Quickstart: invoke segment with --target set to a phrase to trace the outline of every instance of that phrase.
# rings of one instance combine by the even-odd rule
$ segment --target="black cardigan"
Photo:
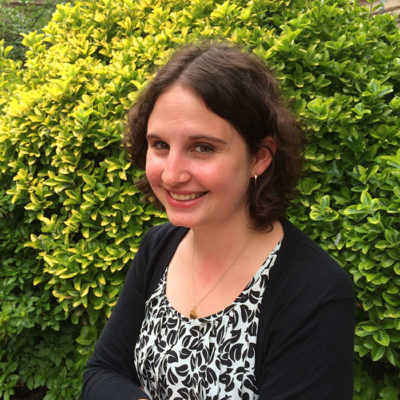
[[[256,349],[256,378],[261,400],[351,400],[353,391],[353,356],[354,302],[352,282],[345,271],[317,245],[287,220],[281,220],[285,235],[274,266],[270,271],[269,280],[262,303]],[[138,337],[144,315],[144,304],[156,287],[175,251],[188,229],[167,224],[151,228],[144,238],[127,276],[118,302],[95,348],[94,354],[88,362],[84,377],[83,400],[131,400],[148,397],[140,390],[133,359],[133,350]]]

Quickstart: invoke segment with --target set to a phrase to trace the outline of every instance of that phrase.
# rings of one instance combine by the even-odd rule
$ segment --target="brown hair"
[[[146,162],[147,142],[146,137],[148,120],[158,97],[173,84],[178,83],[195,91],[203,100],[209,109],[229,122],[243,137],[251,154],[256,154],[261,147],[263,139],[268,136],[272,136],[278,145],[270,167],[254,182],[249,182],[248,210],[254,229],[266,229],[276,219],[282,217],[291,200],[296,193],[296,187],[302,170],[304,138],[300,125],[280,97],[279,86],[275,77],[262,61],[236,47],[224,44],[209,44],[204,45],[186,47],[177,52],[160,70],[155,77],[141,94],[128,115],[129,129],[124,136],[124,144],[136,168],[144,169]],[[154,194],[145,176],[137,182],[137,186],[145,195],[147,199]],[[156,199],[156,205],[163,207]]]

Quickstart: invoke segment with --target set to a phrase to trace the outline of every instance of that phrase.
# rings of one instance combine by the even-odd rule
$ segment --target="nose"
[[[190,179],[190,174],[188,170],[187,162],[184,157],[174,152],[170,151],[168,155],[165,160],[164,168],[162,174],[162,180],[165,185],[171,187],[177,186],[177,185],[188,182]]]

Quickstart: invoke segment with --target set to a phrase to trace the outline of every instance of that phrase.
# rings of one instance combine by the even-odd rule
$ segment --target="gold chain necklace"
[[[233,267],[250,243],[253,237],[252,235],[238,255],[231,264],[217,281],[211,287],[201,299],[196,303],[195,293],[194,274],[194,260],[195,248],[193,248],[192,261],[192,278],[193,298],[193,306],[191,310],[189,315],[191,319],[197,319],[198,317],[197,311],[197,307],[213,290],[223,279],[227,274]]]

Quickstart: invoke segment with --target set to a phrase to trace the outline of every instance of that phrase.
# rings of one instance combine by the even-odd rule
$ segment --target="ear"
[[[261,147],[256,154],[254,160],[254,164],[252,170],[252,176],[254,177],[255,175],[259,176],[265,172],[270,165],[272,161],[277,148],[277,144],[275,139],[271,136],[266,136],[261,143]]]

